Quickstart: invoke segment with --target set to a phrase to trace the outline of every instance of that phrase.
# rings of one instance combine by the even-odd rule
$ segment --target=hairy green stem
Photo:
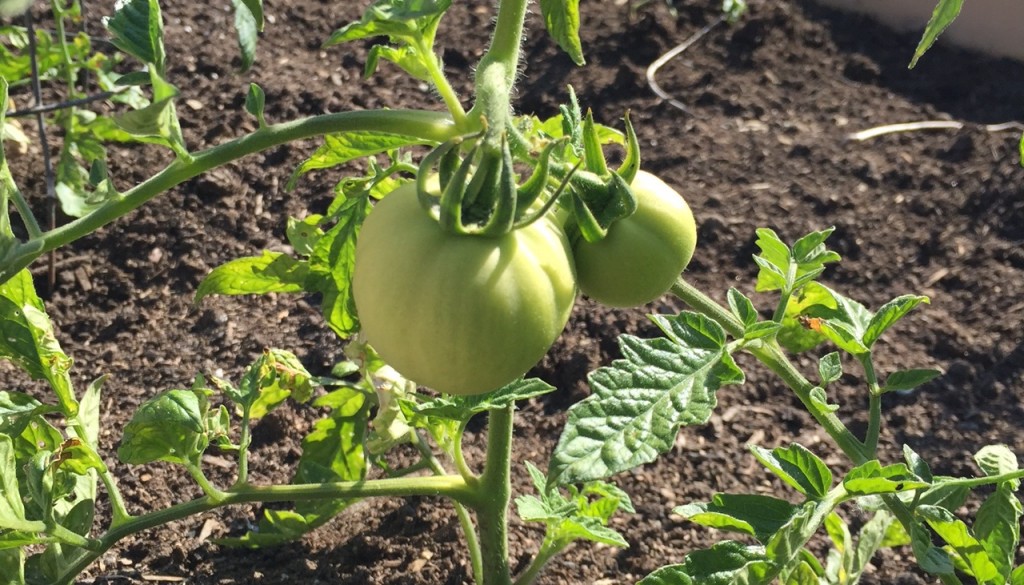
[[[248,483],[248,452],[251,442],[251,405],[248,405],[244,408],[240,427],[240,431],[238,461],[238,474],[235,486],[242,486]]]
[[[873,363],[871,352],[857,357],[863,368],[869,391],[869,420],[864,443],[865,449],[872,457],[876,454],[881,430],[881,400],[882,390],[879,386]]]
[[[500,139],[506,128],[511,116],[510,97],[518,70],[522,37],[527,9],[528,0],[501,0],[499,7],[491,44],[479,63],[476,78],[476,102],[468,114],[468,118],[482,117],[486,119],[488,126],[488,132],[485,138],[492,148],[500,148],[501,144]]]
[[[476,512],[479,526],[484,572],[482,585],[512,585],[508,557],[508,510],[511,499],[510,468],[514,417],[514,406],[489,410],[488,439],[485,468],[480,478],[479,489],[479,501],[472,506]]]
[[[514,585],[532,585],[536,580],[546,566],[549,560],[560,553],[567,548],[569,543],[558,541],[545,537],[535,557],[525,571],[515,580]]]
[[[434,54],[423,38],[417,38],[416,50],[424,56],[423,62],[427,69],[435,88],[444,102],[450,113],[456,126],[461,127],[467,126],[467,116],[458,95],[451,86],[440,65],[440,60],[433,58]]]
[[[446,113],[411,110],[383,110],[379,111],[355,111],[322,115],[264,127],[249,134],[195,154],[192,161],[176,160],[152,177],[85,216],[18,245],[0,261],[0,283],[5,282],[44,253],[72,242],[127,214],[156,196],[211,169],[249,155],[290,142],[331,133],[354,131],[375,131],[414,137],[426,143],[439,143],[456,136],[459,132]]]
[[[55,583],[62,584],[70,583],[96,559],[122,539],[130,535],[181,519],[203,513],[223,506],[259,502],[263,503],[345,499],[387,496],[446,496],[458,502],[475,501],[475,496],[459,475],[370,480],[315,484],[303,484],[279,486],[246,486],[224,492],[223,497],[217,500],[207,496],[135,517],[117,526],[113,526],[99,539],[93,550],[79,551],[64,568]]]

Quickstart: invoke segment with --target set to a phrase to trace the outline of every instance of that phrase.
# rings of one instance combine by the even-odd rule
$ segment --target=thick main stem
[[[426,143],[439,143],[454,137],[458,132],[448,114],[413,110],[385,110],[381,111],[356,111],[322,115],[265,127],[247,135],[198,153],[188,162],[176,160],[152,177],[87,215],[16,246],[0,264],[0,283],[5,282],[44,253],[74,241],[127,214],[156,196],[211,169],[249,155],[290,142],[331,133],[353,131],[375,131],[414,137]]]
[[[479,500],[474,507],[478,519],[483,566],[483,585],[508,585],[512,583],[508,558],[508,510],[511,499],[510,470],[514,415],[514,406],[489,410],[488,441],[485,467],[478,486]]]

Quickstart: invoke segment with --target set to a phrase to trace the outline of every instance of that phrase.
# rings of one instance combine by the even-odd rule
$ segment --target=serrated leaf
[[[0,435],[6,435],[12,437],[18,437],[35,416],[60,410],[57,407],[43,404],[31,396],[25,393],[8,391],[0,391]]]
[[[161,460],[174,463],[189,464],[199,458],[207,446],[205,421],[208,405],[203,393],[191,390],[169,390],[143,403],[126,426],[117,454],[122,462],[130,464],[143,464]]]
[[[652,573],[636,584],[640,585],[738,585],[742,583],[763,583],[758,580],[739,581],[740,574],[746,570],[759,569],[763,576],[767,575],[770,563],[761,547],[751,547],[735,541],[723,541],[707,549],[698,550],[688,554],[682,564],[664,567]]]
[[[759,316],[752,302],[748,297],[738,290],[734,288],[730,288],[727,295],[728,303],[732,312],[743,324],[747,328],[753,325],[757,322]]]
[[[950,575],[954,573],[953,562],[945,551],[932,544],[930,532],[919,523],[914,523],[911,532],[911,544],[918,564],[921,569],[931,574]]]
[[[301,220],[289,217],[287,221],[286,234],[289,243],[298,255],[303,256],[308,256],[312,255],[316,244],[324,234],[323,230],[320,226],[323,222],[323,217],[317,214],[313,214]]]
[[[898,525],[891,514],[885,511],[879,511],[863,526],[858,534],[857,545],[844,551],[843,562],[847,578],[846,583],[856,584],[867,566],[879,548],[883,546],[891,525]]]
[[[343,164],[356,159],[414,145],[430,144],[422,138],[372,131],[353,131],[324,135],[324,143],[296,169],[286,185],[286,189],[290,190],[294,188],[299,177],[312,170],[329,168]]]
[[[1008,446],[999,444],[985,446],[974,455],[974,460],[983,471],[989,476],[1001,475],[1014,472],[1020,468],[1016,456]],[[1015,491],[1019,485],[1019,480],[1012,480],[1011,486]]]
[[[158,0],[127,0],[118,3],[114,15],[104,22],[112,35],[111,42],[119,49],[135,57],[145,63],[155,66],[158,73],[163,74],[165,55],[163,43],[163,24]]]
[[[580,25],[579,0],[541,0],[540,5],[546,28],[559,47],[566,52],[576,65],[581,66],[585,64],[579,33]]]
[[[351,286],[352,273],[354,269],[356,237],[360,226],[371,209],[368,195],[346,200],[343,206],[334,212],[337,223],[319,238],[309,259],[309,273],[303,286],[304,290],[322,294],[321,309],[328,326],[343,339],[358,331],[358,321]]]
[[[248,4],[259,4],[259,0],[232,0],[235,12],[234,17],[234,22],[241,59],[241,73],[249,70],[255,61],[255,55],[259,37],[259,32],[262,27]],[[262,17],[262,11],[260,6],[259,11]]]
[[[197,288],[194,300],[197,305],[205,297],[213,294],[228,295],[263,294],[273,292],[301,292],[309,272],[308,264],[277,252],[264,251],[260,257],[246,257],[232,260],[213,269],[203,280]]]
[[[822,357],[819,361],[818,370],[820,379],[823,386],[839,380],[843,373],[841,358],[839,352],[832,352]]]
[[[267,349],[255,362],[248,367],[236,391],[228,393],[232,399],[248,411],[250,417],[254,419],[261,418],[286,399],[290,397],[297,402],[301,403],[309,400],[316,384],[314,379],[293,353],[277,349]]]
[[[905,295],[890,301],[878,309],[866,326],[861,340],[869,349],[884,332],[921,303],[929,303],[928,297],[917,295]]]
[[[56,338],[51,321],[46,313],[42,302],[36,294],[31,275],[27,269],[21,271],[0,285],[0,357],[11,360],[35,379],[43,379],[47,381],[57,397],[63,413],[68,416],[74,416],[78,410],[78,403],[75,397],[70,376],[71,359],[63,352]]]
[[[801,561],[794,570],[787,575],[784,581],[785,585],[820,585],[821,582],[818,575],[814,570],[809,563]]]
[[[557,388],[535,378],[516,380],[492,392],[479,395],[465,396],[448,395],[425,401],[416,407],[416,411],[427,416],[435,416],[460,421],[464,421],[478,414],[497,408],[504,408],[517,402],[552,392]]]
[[[673,512],[684,517],[689,521],[708,527],[747,534],[755,537],[763,543],[788,522],[797,508],[789,502],[768,496],[751,494],[730,494],[716,493],[710,502],[689,504],[675,508]]]
[[[364,445],[369,409],[365,396],[360,391],[349,388],[341,388],[318,398],[313,406],[331,408],[331,415],[316,422],[312,431],[302,441],[302,452],[293,483],[314,483],[348,481],[358,481],[366,477],[367,465]],[[314,527],[332,517],[356,501],[354,500],[319,502],[298,502],[295,510],[308,518],[315,515],[318,520]]]
[[[733,361],[724,344],[725,334],[717,324],[703,316],[685,312],[675,317],[661,317],[654,320],[671,338],[642,339],[626,335],[618,338],[623,357],[589,375],[592,395],[570,408],[567,424],[552,457],[549,476],[555,484],[575,483],[606,477],[651,461],[671,448],[681,425],[707,422],[716,403],[715,393],[721,385],[743,381],[743,375]]]
[[[876,460],[871,460],[851,470],[843,479],[843,484],[848,493],[852,495],[864,495],[893,493],[928,487],[929,483],[922,480],[910,472],[907,466],[902,463],[892,464],[884,467]]]
[[[374,74],[381,59],[394,63],[411,76],[421,81],[428,82],[432,81],[431,67],[423,62],[427,59],[435,61],[434,66],[438,69],[443,69],[443,65],[434,54],[422,55],[415,47],[406,45],[398,47],[383,45],[376,45],[369,51],[363,75],[367,79]]]
[[[1011,574],[1010,585],[1024,585],[1024,565],[1016,567]]]
[[[883,392],[902,391],[911,391],[943,374],[941,371],[932,369],[909,369],[894,372],[887,377],[882,388]]]
[[[420,35],[424,37],[428,46],[432,45],[437,25],[444,13],[450,6],[452,0],[376,0],[363,14],[360,20],[349,24],[334,32],[324,46],[329,46],[340,43],[379,36],[387,36],[394,40],[415,38]]]
[[[796,443],[784,447],[778,447],[770,451],[754,445],[750,447],[753,454],[761,463],[791,486],[812,499],[819,499],[827,495],[833,480],[833,475],[825,463],[813,453],[801,445]]]
[[[1010,580],[1016,550],[1020,541],[1020,520],[1024,511],[1021,504],[1008,482],[999,485],[995,491],[987,497],[977,511],[973,525],[973,531],[998,571],[1001,584]]]
[[[939,0],[921,38],[910,63],[909,68],[914,68],[919,60],[934,43],[938,37],[956,18],[959,14],[963,4],[963,0]]]
[[[999,571],[981,544],[970,532],[967,526],[946,509],[933,506],[919,506],[916,511],[941,538],[950,546],[966,565],[979,583],[994,583],[999,577]]]

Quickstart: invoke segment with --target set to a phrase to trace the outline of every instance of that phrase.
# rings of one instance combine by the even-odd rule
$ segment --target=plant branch
[[[8,113],[7,117],[15,118],[47,113],[83,105],[96,101],[104,100],[123,92],[124,90],[119,91],[105,91],[95,94],[79,98],[67,100],[58,103],[41,105]]]
[[[286,143],[331,133],[354,131],[377,131],[414,137],[430,143],[440,143],[453,137],[458,133],[448,114],[413,110],[383,110],[379,111],[354,111],[322,115],[264,127],[252,133],[195,154],[192,161],[176,160],[152,177],[83,217],[45,233],[41,236],[19,245],[9,252],[0,265],[0,283],[5,282],[41,255],[89,234],[132,211],[158,195],[209,170],[254,153],[260,152]]]
[[[83,550],[73,557],[54,582],[60,584],[69,584],[96,559],[122,539],[130,535],[174,521],[206,512],[223,506],[258,502],[263,503],[345,499],[386,496],[446,496],[458,502],[474,500],[473,496],[460,476],[454,475],[371,480],[315,484],[302,484],[278,486],[247,486],[229,490],[218,500],[205,496],[161,510],[134,517],[109,529],[98,541],[93,550]]]

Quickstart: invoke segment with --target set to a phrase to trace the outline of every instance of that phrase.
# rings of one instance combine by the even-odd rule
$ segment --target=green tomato
[[[522,376],[543,357],[565,326],[577,295],[570,246],[562,229],[546,218],[497,238],[449,234],[422,210],[413,184],[400,187],[377,203],[363,224],[357,240],[353,284],[354,300],[365,339],[395,370],[419,384],[450,394],[469,395],[490,392]]]
[[[581,291],[593,299],[611,307],[634,307],[653,301],[668,291],[688,264],[695,250],[697,230],[693,214],[682,196],[657,177],[644,171],[639,171],[631,185],[637,201],[637,208],[633,215],[612,223],[605,238],[593,243],[581,239],[575,244],[573,252]]]

